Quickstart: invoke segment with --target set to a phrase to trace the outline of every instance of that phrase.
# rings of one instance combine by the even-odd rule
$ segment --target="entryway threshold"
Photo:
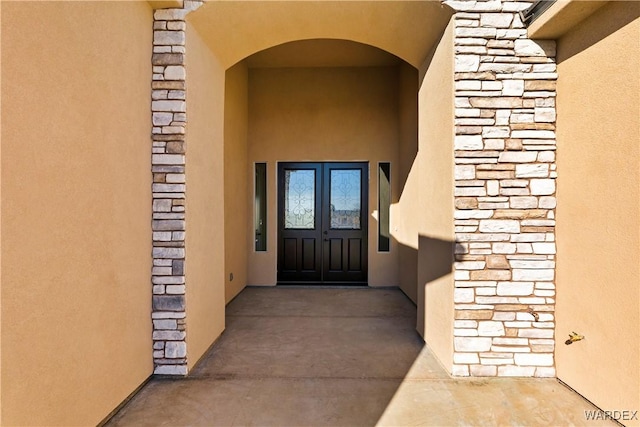
[[[304,288],[323,288],[327,289],[336,288],[370,288],[367,282],[307,282],[303,283],[299,282],[278,282],[277,286],[293,287]],[[387,289],[391,289],[393,287],[387,287]]]

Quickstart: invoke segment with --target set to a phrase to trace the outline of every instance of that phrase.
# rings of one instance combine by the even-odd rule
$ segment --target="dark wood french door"
[[[367,284],[368,174],[368,163],[279,163],[278,171],[278,283]]]

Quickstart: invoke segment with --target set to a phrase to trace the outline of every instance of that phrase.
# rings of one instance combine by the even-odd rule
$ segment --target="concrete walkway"
[[[399,290],[362,288],[246,288],[227,308],[227,330],[186,380],[153,379],[106,425],[113,426],[179,426],[186,425],[219,426],[464,426],[527,425],[550,426],[586,425],[591,426],[616,424],[586,420],[584,411],[594,409],[588,402],[553,379],[473,379],[449,377],[415,331],[415,307]]]

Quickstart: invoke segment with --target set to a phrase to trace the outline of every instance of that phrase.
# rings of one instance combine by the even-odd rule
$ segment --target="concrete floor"
[[[609,422],[585,420],[584,410],[595,409],[589,402],[552,379],[484,379],[450,378],[415,332],[415,307],[399,290],[362,288],[277,288],[246,288],[227,308],[227,327],[225,332],[188,378],[179,380],[153,379],[109,422],[107,426],[170,426],[195,425],[218,426],[453,426],[537,425],[542,426],[597,425],[616,425]]]

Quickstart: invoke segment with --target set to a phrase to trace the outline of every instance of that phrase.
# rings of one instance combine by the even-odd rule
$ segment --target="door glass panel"
[[[285,170],[284,183],[284,223],[285,229],[315,229],[315,170],[292,170]]]
[[[383,252],[390,252],[390,205],[391,201],[390,197],[391,193],[390,188],[390,163],[386,162],[384,163],[379,163],[378,176],[378,208],[379,212],[378,221],[378,251]]]
[[[255,213],[254,218],[255,240],[255,251],[267,251],[266,231],[267,197],[266,167],[266,163],[255,163],[255,195],[254,207]]]
[[[331,229],[360,229],[361,209],[361,170],[346,170],[332,169],[330,177],[330,219]]]

